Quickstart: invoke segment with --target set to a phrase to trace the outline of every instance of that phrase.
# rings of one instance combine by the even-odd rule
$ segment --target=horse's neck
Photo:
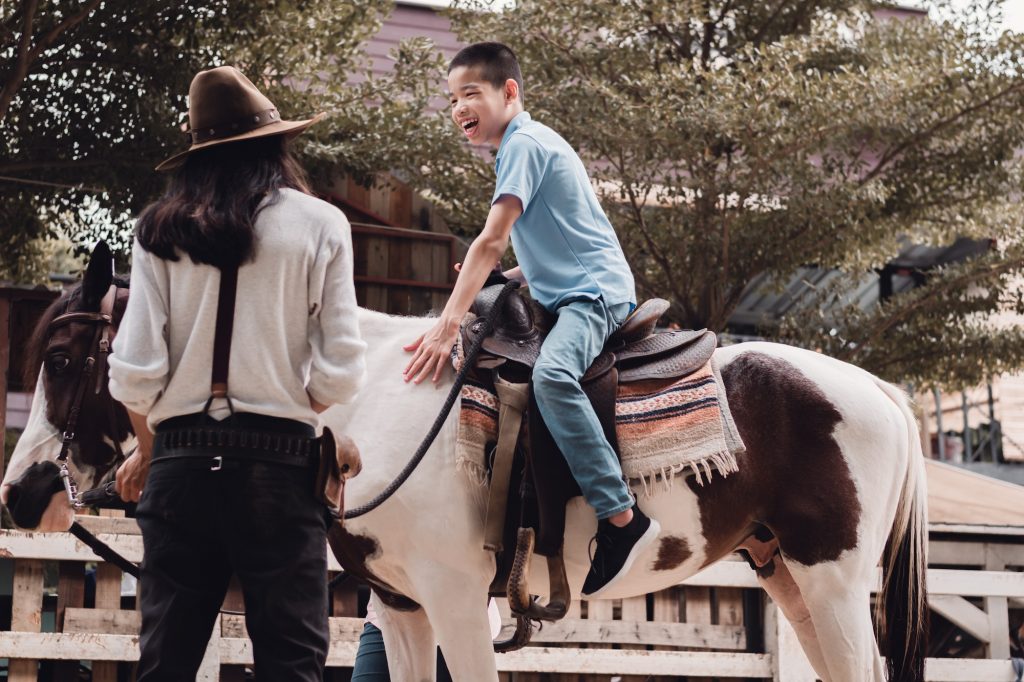
[[[335,407],[323,416],[329,426],[352,437],[360,449],[364,467],[359,479],[368,483],[372,479],[393,477],[412,456],[439,413],[453,381],[453,372],[446,369],[443,380],[435,386],[429,379],[417,385],[403,380],[403,371],[412,356],[402,348],[413,342],[431,327],[436,318],[391,316],[359,308],[359,322],[361,335],[368,346],[366,354],[366,375],[363,387],[352,403]],[[434,449],[422,466],[434,469],[448,461],[454,468],[454,429],[444,428],[436,439]]]

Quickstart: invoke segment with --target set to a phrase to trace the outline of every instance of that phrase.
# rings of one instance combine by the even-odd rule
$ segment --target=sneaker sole
[[[640,553],[653,543],[656,539],[660,532],[660,525],[655,519],[651,518],[649,527],[646,532],[642,535],[634,545],[627,557],[625,562],[619,572],[607,583],[604,586],[592,593],[581,595],[587,599],[600,599],[601,595],[611,590],[619,584],[628,574]]]

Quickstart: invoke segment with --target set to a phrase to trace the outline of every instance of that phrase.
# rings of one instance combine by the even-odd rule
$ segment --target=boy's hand
[[[459,330],[459,321],[450,321],[442,318],[428,331],[411,344],[403,347],[405,351],[414,353],[403,374],[405,382],[412,381],[417,384],[432,374],[432,382],[437,383],[440,379],[444,368],[450,361],[451,351],[455,344]]]

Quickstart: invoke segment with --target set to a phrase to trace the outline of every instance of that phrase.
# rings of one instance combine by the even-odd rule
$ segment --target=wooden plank
[[[11,625],[12,632],[40,633],[41,617],[43,593],[43,563],[38,560],[21,560],[15,562],[14,568]],[[18,649],[5,656],[10,658],[7,678],[9,682],[37,682],[38,657],[32,654],[24,654]],[[15,656],[26,656],[15,660]]]
[[[645,652],[592,649],[557,649],[531,647],[497,657],[499,672],[537,672],[615,675],[631,674],[681,676],[693,675],[738,678],[770,679],[772,675],[772,656],[763,654],[688,652]],[[0,632],[0,658],[10,658],[15,654],[51,660],[107,660],[132,661],[138,658],[137,636],[63,633]],[[927,659],[926,682],[1012,682],[1015,678],[1009,660]],[[251,645],[247,639],[225,638],[219,641],[220,660],[225,663],[252,664]],[[353,665],[358,644],[353,641],[333,644],[328,655],[328,665],[332,667],[349,667]]]
[[[82,514],[76,514],[75,519],[80,525],[94,534],[108,534],[141,535],[141,531],[135,519],[121,516],[98,516]]]
[[[988,626],[990,637],[986,650],[987,657],[994,659],[1008,659],[1010,655],[1010,647],[1008,601],[1006,597],[987,597],[985,601]]]
[[[372,237],[367,240],[366,278],[388,278],[388,262],[389,240],[382,237]],[[378,285],[368,285],[366,291],[366,304],[368,308],[387,313],[388,304],[386,287]]]
[[[961,597],[950,595],[929,595],[929,607],[936,612],[983,643],[990,642],[991,632],[988,614]]]
[[[85,564],[81,562],[66,562],[58,562],[58,576],[56,623],[56,630],[61,631],[66,631],[68,611],[83,610],[85,593]],[[79,665],[77,661],[59,661],[54,663],[54,682],[79,682]]]
[[[736,588],[721,587],[715,589],[715,600],[717,608],[717,624],[728,626],[744,626],[743,590]]]
[[[412,206],[412,199],[413,191],[409,186],[394,178],[390,179],[392,189],[390,197],[389,216],[393,224],[405,228],[410,228],[414,227],[413,223]]]
[[[67,608],[65,615],[65,623],[64,632],[71,634],[84,634],[91,633],[101,635],[138,635],[141,625],[141,615],[138,611],[132,610],[92,608]]]
[[[389,223],[393,225],[397,224],[395,217],[390,213],[391,205],[391,189],[388,185],[386,180],[378,177],[375,181],[369,192],[369,200],[368,207],[371,213],[381,216]]]
[[[553,623],[546,623],[539,632],[535,632],[531,642],[538,644],[572,643],[579,644],[585,643],[650,646],[649,645],[729,650],[744,650],[746,646],[746,633],[742,627],[683,623],[652,622],[631,620],[609,621],[590,618],[586,619],[566,619]]]
[[[703,652],[626,651],[603,649],[555,649],[530,647],[497,657],[499,670],[516,672],[569,673],[592,675],[634,675],[711,676],[730,678],[770,678],[770,657],[762,654],[711,653]]]
[[[428,232],[415,229],[407,229],[360,223],[351,223],[353,235],[373,235],[385,237],[391,239],[400,239],[404,237],[420,240],[428,240],[449,243],[456,242],[454,235],[435,232]]]
[[[96,566],[96,584],[95,607],[101,609],[120,610],[120,591],[122,571],[114,565],[100,562]],[[110,661],[94,661],[93,666],[93,682],[117,682],[117,663]]]
[[[196,682],[217,682],[221,676],[221,663],[229,663],[242,664],[247,662],[251,663],[252,659],[250,654],[249,661],[242,662],[229,660],[222,662],[222,640],[220,635],[221,631],[221,616],[218,616],[214,624],[211,637],[208,643],[196,677]]]
[[[691,625],[712,623],[712,605],[710,588],[702,587],[687,587],[683,589],[684,595],[684,622]],[[690,682],[712,682],[711,678],[697,677]]]
[[[647,623],[647,600],[645,595],[637,597],[623,598],[621,605],[621,621],[615,621],[603,625],[611,626],[617,629],[621,628],[634,631],[636,635],[632,643],[622,643],[621,650],[646,650],[648,645],[656,642],[648,642],[645,637],[650,628],[646,627],[653,624]],[[629,675],[621,677],[621,682],[645,682],[649,681],[649,676],[640,676]]]
[[[1013,682],[1017,679],[1009,660],[946,659],[937,659],[931,658],[926,661],[925,678],[927,682]]]
[[[347,190],[345,194],[346,201],[362,209],[369,209],[369,199],[370,189],[356,182],[350,175],[347,179]]]
[[[930,594],[946,594],[966,596],[1024,598],[1024,572],[945,569],[929,569],[927,579]],[[8,529],[0,529],[0,557],[4,558],[85,561],[97,561],[89,548],[67,533],[32,533]],[[754,574],[744,562],[722,561],[679,583],[686,587],[707,587],[760,588]],[[130,560],[137,562],[143,557],[141,536],[121,533],[111,534],[101,533],[99,538]],[[340,567],[333,555],[328,554],[329,570],[338,571]]]
[[[218,625],[214,626],[211,640],[227,636],[223,631],[225,618],[234,618],[244,620],[244,616],[228,612],[237,612],[244,615],[245,606],[243,592],[237,576],[232,576],[223,603]],[[244,666],[238,665],[219,665],[219,678],[221,682],[244,682],[246,678]],[[212,641],[208,646],[206,656],[210,659],[209,666],[213,669],[213,654],[210,648]],[[219,661],[219,654],[216,659]]]
[[[607,621],[612,621],[614,612],[614,604],[613,600],[599,599],[587,601],[586,606],[587,606],[586,617],[588,620]]]

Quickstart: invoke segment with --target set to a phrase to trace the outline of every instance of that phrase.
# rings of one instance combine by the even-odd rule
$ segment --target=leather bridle
[[[78,491],[76,482],[67,465],[68,455],[77,435],[76,429],[86,391],[94,380],[94,395],[100,394],[107,377],[108,358],[114,333],[113,312],[118,287],[112,284],[102,299],[99,312],[75,312],[62,314],[49,323],[47,330],[49,337],[59,328],[75,323],[93,325],[94,329],[85,360],[76,382],[73,400],[64,421],[61,450],[56,459],[60,467],[60,476],[70,505],[76,509],[86,506]],[[117,421],[115,409],[108,411],[111,428],[111,437],[117,457],[115,461],[124,461],[125,455],[117,436]]]

